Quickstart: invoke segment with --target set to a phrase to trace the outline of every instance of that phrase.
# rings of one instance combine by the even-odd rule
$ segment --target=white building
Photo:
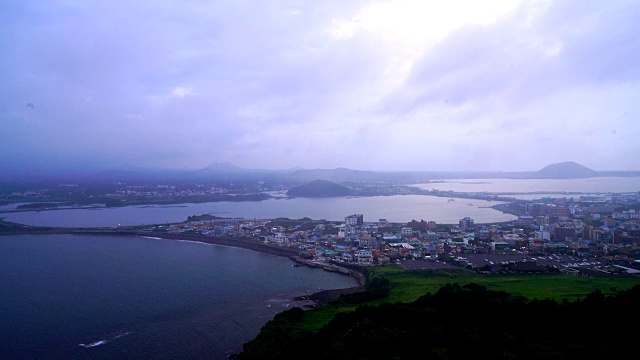
[[[275,233],[272,237],[272,241],[277,244],[283,244],[288,242],[288,240],[284,233]]]
[[[347,226],[361,226],[363,223],[363,215],[361,214],[355,214],[345,217],[345,222]]]
[[[356,262],[360,265],[371,265],[373,262],[373,255],[371,251],[369,250],[360,250],[355,254]]]

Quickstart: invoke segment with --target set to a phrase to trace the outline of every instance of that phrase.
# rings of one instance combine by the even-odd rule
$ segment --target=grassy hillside
[[[294,358],[317,359],[452,359],[480,358],[499,359],[577,359],[614,359],[624,357],[640,333],[639,329],[631,325],[637,318],[637,305],[640,300],[640,283],[618,291],[610,286],[607,294],[594,290],[574,300],[532,299],[504,291],[496,290],[474,283],[442,285],[435,293],[429,292],[410,302],[385,302],[375,306],[369,303],[360,305],[353,311],[339,313],[316,331],[304,327],[313,312],[306,312],[299,308],[294,308],[281,313],[263,327],[258,337],[246,344],[242,353],[237,355],[236,359],[285,359]],[[576,286],[569,285],[564,290],[552,285],[554,297],[568,290],[578,290],[583,288],[579,281]],[[540,276],[530,284],[543,285]],[[374,282],[383,286],[390,283],[384,279]],[[517,278],[514,289],[523,289]],[[379,289],[368,288],[368,292],[376,293]],[[349,300],[367,298],[357,295]],[[591,285],[602,286],[599,281]]]
[[[594,290],[598,290],[605,294],[609,294],[618,289],[628,289],[635,285],[640,283],[640,279],[618,279],[588,278],[562,274],[546,275],[529,275],[497,276],[480,275],[466,270],[412,271],[407,271],[396,265],[369,268],[370,277],[383,277],[391,282],[391,291],[387,298],[375,300],[367,303],[369,305],[378,305],[384,303],[409,302],[414,301],[427,293],[434,293],[444,285],[454,283],[462,285],[472,283],[478,284],[492,290],[505,292],[530,299],[561,301],[565,299],[572,301],[583,298]],[[354,311],[360,304],[340,304],[330,303],[316,309],[306,311],[304,319],[299,323],[304,330],[316,331],[323,327],[338,313]]]

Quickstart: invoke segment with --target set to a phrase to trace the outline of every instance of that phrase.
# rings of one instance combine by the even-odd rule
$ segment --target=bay
[[[489,208],[500,202],[470,199],[460,199],[450,202],[448,198],[422,195],[403,195],[401,196],[388,196],[314,199],[310,198],[282,198],[253,202],[214,202],[210,203],[144,206],[132,206],[113,208],[79,209],[71,209],[6,213],[1,214],[7,221],[36,226],[71,227],[107,227],[172,223],[185,221],[189,215],[211,214],[223,217],[253,219],[271,219],[281,217],[297,219],[305,217],[339,221],[352,214],[364,214],[364,221],[377,221],[382,218],[394,222],[408,222],[412,220],[436,221],[438,223],[457,223],[461,217],[471,216],[478,223],[500,222],[514,220],[515,216]]]
[[[356,280],[346,276],[306,267],[292,267],[292,260],[243,249],[181,241],[132,237],[63,235],[21,235],[17,236],[0,236],[0,348],[0,358],[19,359],[224,359],[231,352],[241,350],[242,344],[256,336],[262,326],[277,313],[299,304],[292,301],[294,297],[326,289],[345,288],[357,285]]]
[[[472,217],[476,223],[486,223],[510,221],[516,218],[512,215],[505,214],[490,208],[500,202],[469,199],[456,199],[452,202],[451,198],[421,195],[409,195],[310,199],[306,198],[287,198],[280,195],[276,199],[254,202],[221,202],[190,204],[135,206],[112,208],[78,209],[65,209],[49,211],[10,212],[0,213],[7,221],[36,226],[69,227],[108,227],[159,224],[181,222],[191,215],[210,214],[225,217],[252,219],[271,219],[281,217],[322,219],[338,221],[351,214],[363,214],[366,221],[377,221],[382,218],[394,222],[407,222],[413,220],[433,221],[446,224],[454,224],[464,217]],[[547,197],[564,197],[578,199],[582,195],[640,192],[640,177],[601,177],[581,179],[453,179],[430,183],[413,185],[422,189],[476,193],[504,194],[508,197],[531,200]],[[12,209],[11,205],[6,205],[5,211]]]

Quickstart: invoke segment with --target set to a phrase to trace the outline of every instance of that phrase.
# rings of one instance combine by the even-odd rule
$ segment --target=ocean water
[[[257,335],[261,327],[277,313],[300,304],[292,301],[293,297],[325,289],[344,288],[356,285],[356,280],[346,276],[306,267],[293,267],[291,260],[242,249],[197,243],[134,237],[59,235],[0,236],[0,359],[225,359],[232,352],[239,352],[243,344]]]

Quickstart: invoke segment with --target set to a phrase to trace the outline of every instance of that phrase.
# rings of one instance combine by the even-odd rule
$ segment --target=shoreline
[[[203,244],[225,246],[245,249],[275,256],[285,257],[295,262],[295,266],[306,266],[319,268],[323,270],[349,276],[356,279],[358,286],[348,288],[323,290],[309,295],[303,295],[293,298],[294,301],[312,301],[314,305],[307,305],[306,308],[316,308],[329,301],[337,299],[341,294],[349,294],[364,291],[366,277],[364,273],[334,264],[322,264],[305,259],[300,256],[301,252],[295,249],[281,247],[248,240],[234,238],[212,237],[200,235],[176,234],[152,232],[122,231],[85,231],[79,230],[41,231],[27,231],[0,233],[0,236],[7,235],[11,236],[22,235],[86,235],[109,236],[131,236],[148,238],[195,242]]]
[[[325,271],[337,273],[355,278],[358,283],[358,286],[347,288],[322,290],[312,294],[295,297],[293,301],[312,301],[313,305],[304,306],[309,309],[318,307],[332,300],[336,299],[343,294],[351,294],[365,290],[366,277],[363,273],[334,264],[321,264],[304,259],[300,255],[300,251],[294,249],[281,247],[247,240],[232,238],[212,237],[196,235],[174,234],[147,232],[133,232],[126,234],[120,232],[111,235],[122,235],[164,239],[168,240],[189,241],[197,242],[205,244],[235,247],[281,257],[287,257],[299,265],[319,268]],[[99,234],[91,233],[87,233],[97,235],[108,235],[103,233]]]

